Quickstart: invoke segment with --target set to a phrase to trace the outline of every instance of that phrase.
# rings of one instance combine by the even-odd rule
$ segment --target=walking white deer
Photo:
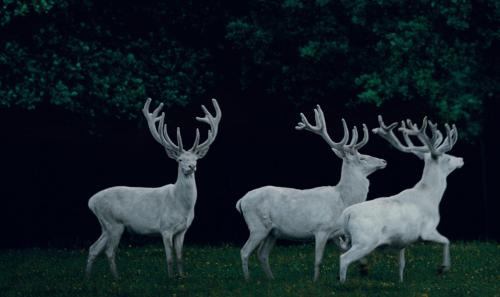
[[[199,145],[200,134],[197,128],[194,144],[190,150],[184,150],[179,127],[177,129],[177,146],[168,136],[167,126],[164,122],[165,114],[158,115],[164,104],[159,105],[152,113],[149,112],[150,98],[148,98],[142,111],[147,120],[149,129],[154,139],[164,147],[168,156],[178,162],[178,174],[176,183],[156,188],[127,187],[123,186],[114,187],[103,190],[91,197],[88,203],[89,207],[98,219],[102,229],[102,233],[98,240],[90,247],[86,270],[86,275],[90,275],[92,265],[99,253],[105,249],[112,273],[117,279],[118,277],[115,261],[115,253],[124,229],[138,234],[151,235],[160,234],[163,240],[166,256],[169,277],[173,277],[173,248],[177,257],[177,266],[179,274],[183,276],[182,248],[185,234],[194,219],[194,209],[197,197],[197,190],[195,180],[195,175],[197,160],[204,157],[216,137],[221,116],[221,111],[216,100],[211,99],[216,111],[215,117],[202,105],[205,114],[204,118],[196,117],[198,121],[210,124],[207,140]]]
[[[369,181],[367,177],[373,172],[386,166],[385,160],[361,154],[357,151],[368,142],[369,133],[367,127],[363,124],[364,138],[358,143],[358,130],[354,126],[352,140],[348,143],[349,133],[346,123],[342,118],[344,135],[340,143],[333,142],[327,132],[325,118],[319,104],[315,110],[315,126],[311,125],[302,113],[301,120],[295,129],[309,131],[319,135],[325,140],[337,156],[343,160],[340,182],[335,186],[326,186],[303,190],[290,188],[267,186],[252,190],[236,203],[237,210],[242,213],[250,232],[249,238],[241,250],[242,267],[245,279],[249,279],[248,259],[253,250],[259,245],[258,258],[268,278],[274,278],[269,265],[269,254],[277,239],[284,238],[303,240],[315,239],[315,257],[314,280],[317,280],[326,242],[331,238],[332,233],[337,227],[336,222],[343,209],[350,205],[365,201],[369,188]]]
[[[415,154],[425,163],[421,179],[413,188],[407,189],[391,197],[375,199],[351,206],[344,210],[339,220],[347,240],[344,244],[350,244],[350,249],[340,256],[340,281],[345,283],[347,270],[349,264],[366,256],[377,247],[383,245],[391,246],[399,249],[399,278],[402,282],[405,263],[405,248],[410,244],[420,239],[443,244],[443,262],[439,272],[447,271],[450,267],[449,240],[438,232],[436,228],[440,220],[439,205],[447,185],[447,176],[454,170],[463,166],[463,159],[446,154],[456,143],[458,135],[457,129],[446,124],[447,135],[445,140],[435,124],[425,118],[420,128],[409,120],[402,122],[399,130],[403,135],[406,145],[402,144],[392,131],[398,124],[385,125],[381,116],[378,117],[380,126],[372,131],[385,139],[400,151]],[[416,136],[423,145],[415,146],[409,136]],[[429,124],[432,134],[430,139],[426,132],[426,128]]]

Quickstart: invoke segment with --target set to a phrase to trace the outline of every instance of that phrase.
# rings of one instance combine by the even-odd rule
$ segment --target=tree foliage
[[[498,64],[492,65],[493,48],[498,49],[500,33],[499,4],[495,1],[411,1],[330,1],[326,0],[316,1],[287,0],[283,1],[252,1],[250,12],[244,16],[233,19],[227,26],[227,37],[242,54],[243,62],[241,74],[243,88],[258,80],[267,82],[266,86],[268,93],[278,93],[294,100],[317,100],[333,94],[340,94],[339,103],[370,104],[389,106],[394,101],[418,101],[432,111],[442,120],[464,122],[468,135],[478,135],[480,128],[480,117],[485,99],[499,92]]]
[[[187,45],[167,31],[168,23],[162,26],[155,25],[165,21],[166,7],[142,6],[131,7],[125,5],[116,7],[117,3],[99,5],[90,1],[13,1],[4,5],[0,28],[7,37],[0,44],[0,106],[19,106],[23,108],[32,109],[41,104],[55,105],[87,117],[110,116],[121,118],[129,118],[137,116],[137,110],[148,96],[159,98],[169,104],[186,104],[189,98],[199,96],[211,85],[213,74],[207,65],[209,55],[206,49]],[[142,15],[138,19],[134,14]]]
[[[230,1],[216,0],[209,6],[193,1],[121,1],[31,0],[17,1],[4,1],[0,18],[0,69],[0,106],[34,108],[42,104],[55,105],[85,116],[108,115],[129,118],[137,114],[136,109],[148,95],[172,104],[185,104],[215,86],[221,88],[230,81],[240,81],[239,92],[243,94],[248,91],[287,98],[295,102],[317,102],[335,97],[333,104],[355,106],[362,104],[388,107],[397,102],[415,102],[431,111],[441,120],[466,123],[468,135],[478,135],[485,101],[498,96],[500,85],[498,51],[500,47],[500,3],[494,0],[464,1],[423,0],[406,2],[387,0],[341,0],[248,0],[234,4]],[[227,58],[233,56],[238,63],[229,63]]]

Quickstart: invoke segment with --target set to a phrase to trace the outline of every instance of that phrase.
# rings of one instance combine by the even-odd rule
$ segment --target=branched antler
[[[156,109],[151,113],[149,111],[149,107],[151,102],[151,98],[148,98],[142,110],[145,117],[148,123],[148,126],[153,138],[165,148],[170,158],[177,158],[181,153],[185,152],[183,145],[181,133],[179,127],[177,127],[177,145],[171,140],[168,134],[167,124],[164,123],[165,115],[163,112],[159,117],[158,115],[164,105],[161,102]],[[199,145],[200,135],[199,129],[196,129],[196,135],[193,146],[189,151],[194,153],[202,157],[206,154],[210,145],[214,141],[218,131],[218,127],[221,117],[221,111],[216,99],[211,99],[216,111],[215,117],[210,114],[206,107],[202,104],[202,108],[205,114],[204,118],[196,117],[197,120],[203,122],[208,123],[210,127],[207,140]],[[158,126],[155,124],[159,122]]]
[[[182,142],[179,126],[177,129],[177,135],[178,145],[174,144],[174,143],[170,138],[167,132],[167,125],[164,123],[165,115],[162,111],[161,117],[157,115],[161,110],[163,106],[163,103],[160,103],[156,109],[151,113],[149,111],[149,107],[152,100],[148,98],[142,110],[145,117],[147,121],[149,129],[154,139],[164,147],[169,157],[176,159],[183,151]],[[158,126],[155,125],[159,122]]]
[[[205,155],[208,149],[215,139],[217,135],[218,131],[218,126],[221,119],[221,112],[220,108],[216,99],[212,99],[212,103],[214,106],[216,114],[213,116],[204,105],[201,106],[203,110],[205,115],[203,118],[199,117],[196,117],[196,120],[206,123],[210,125],[210,129],[208,132],[208,138],[202,143],[198,145],[200,137],[198,128],[196,131],[196,136],[194,144],[190,151],[200,156],[201,157]]]
[[[456,127],[453,123],[452,128],[450,128],[449,124],[446,123],[445,126],[447,134],[446,138],[444,140],[441,144],[437,149],[437,151],[441,153],[445,153],[452,149],[452,148],[455,144],[458,138],[458,132]]]
[[[327,130],[325,117],[321,108],[318,104],[314,110],[315,116],[315,125],[312,125],[307,119],[303,113],[300,114],[301,118],[301,123],[300,121],[294,129],[300,130],[304,130],[312,132],[321,136],[328,144],[332,148],[340,152],[343,152],[347,150],[357,150],[364,146],[368,141],[369,136],[368,134],[368,130],[365,124],[363,124],[363,130],[364,134],[363,138],[361,142],[357,143],[358,137],[358,132],[356,126],[352,130],[353,136],[351,140],[348,145],[347,143],[349,139],[349,131],[346,123],[344,119],[342,120],[344,135],[340,142],[334,142],[328,134]]]
[[[443,142],[443,135],[437,128],[437,124],[434,124],[425,117],[424,118],[420,127],[408,119],[406,121],[401,121],[401,126],[397,129],[402,132],[406,146],[402,144],[393,132],[393,129],[399,125],[395,122],[388,126],[384,123],[381,115],[379,115],[378,119],[380,127],[373,129],[374,133],[379,135],[385,139],[400,151],[418,154],[425,153],[429,153],[434,156],[438,156],[451,149],[451,148],[456,141],[456,127],[452,130],[450,129],[448,124],[446,124],[447,132],[447,137]],[[421,146],[415,146],[409,136],[416,136],[423,145]],[[429,126],[432,134],[430,139],[426,132],[427,126]]]

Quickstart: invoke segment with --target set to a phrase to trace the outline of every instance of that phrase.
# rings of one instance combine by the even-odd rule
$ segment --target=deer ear
[[[419,152],[411,152],[421,160],[424,160],[425,158],[425,153]]]
[[[173,159],[177,161],[178,161],[179,156],[180,156],[179,152],[173,149],[170,149],[165,147],[165,150],[169,158]]]
[[[207,153],[209,149],[209,147],[205,147],[205,148],[197,150],[196,153],[195,153],[198,158],[199,159],[203,158]]]
[[[344,158],[345,157],[345,153],[338,150],[334,148],[331,148],[334,153],[340,158]]]

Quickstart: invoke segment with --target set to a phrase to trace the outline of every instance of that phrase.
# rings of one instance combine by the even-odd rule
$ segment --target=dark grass
[[[444,275],[437,275],[437,268],[441,261],[441,247],[434,244],[416,244],[407,249],[407,264],[404,284],[398,282],[397,252],[393,250],[378,250],[369,257],[370,271],[368,276],[363,277],[359,274],[357,264],[350,267],[346,284],[340,285],[337,278],[339,252],[332,245],[327,248],[319,283],[312,283],[313,244],[285,246],[276,246],[271,255],[271,265],[276,278],[273,282],[266,279],[254,255],[250,260],[251,281],[243,281],[239,256],[239,246],[185,246],[186,278],[167,279],[163,248],[159,244],[141,247],[121,247],[117,259],[121,280],[112,280],[105,257],[101,257],[96,261],[92,277],[86,282],[83,274],[87,250],[26,249],[22,250],[0,250],[0,297],[17,296],[224,296],[431,296],[500,296],[500,245],[496,243],[478,242],[462,242],[451,245],[452,269]]]

